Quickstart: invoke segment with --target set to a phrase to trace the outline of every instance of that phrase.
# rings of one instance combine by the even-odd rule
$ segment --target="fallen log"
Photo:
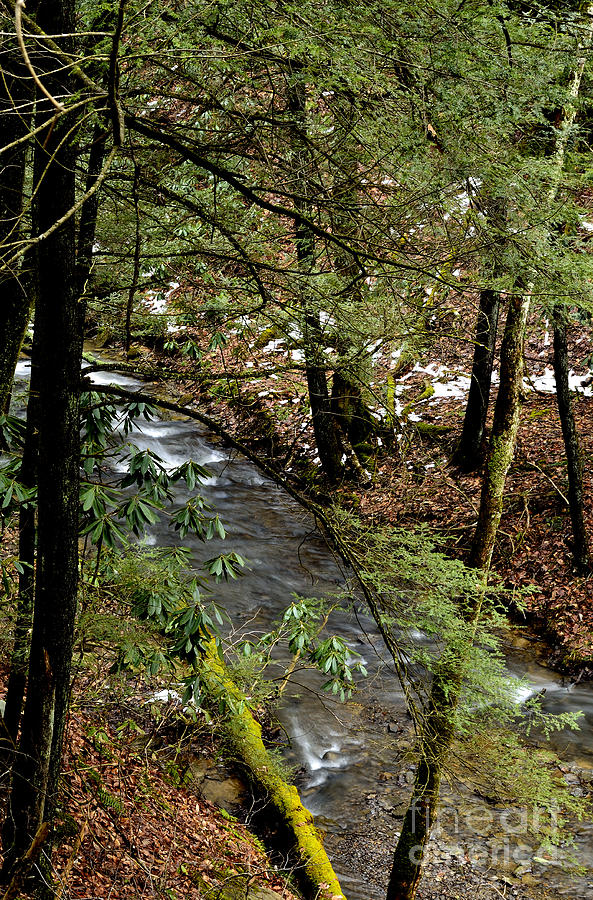
[[[225,731],[229,748],[246,773],[249,780],[258,794],[266,799],[294,851],[297,863],[295,875],[311,900],[346,900],[309,811],[303,806],[296,788],[285,781],[279,767],[264,746],[261,735],[261,726],[253,717],[246,702],[246,698],[232,680],[212,639],[203,655],[199,669],[199,674],[205,702],[218,712],[222,697],[228,710]]]

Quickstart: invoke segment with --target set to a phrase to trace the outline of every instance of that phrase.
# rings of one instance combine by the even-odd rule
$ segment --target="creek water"
[[[304,801],[328,833],[326,844],[350,900],[368,900],[384,896],[384,878],[362,874],[357,874],[352,858],[366,854],[387,859],[392,851],[413,773],[401,743],[406,714],[402,694],[373,620],[361,613],[341,612],[330,619],[329,630],[344,637],[365,662],[369,673],[352,702],[343,705],[318,691],[322,681],[311,674],[299,674],[285,696],[279,716],[291,740],[285,758],[299,769],[299,785]],[[238,581],[218,586],[215,596],[239,627],[257,634],[269,629],[290,602],[292,593],[318,597],[341,590],[345,575],[310,518],[293,499],[260,473],[253,464],[227,449],[196,422],[157,420],[143,423],[129,438],[139,447],[152,449],[170,469],[191,458],[213,473],[201,492],[214,507],[228,530],[226,542],[203,544],[188,537],[182,542],[191,548],[196,563],[221,551],[235,550],[247,559],[250,568]],[[593,877],[569,874],[553,859],[540,858],[537,843],[526,838],[518,811],[497,808],[467,787],[457,785],[444,791],[447,814],[434,845],[445,861],[448,854],[467,865],[488,869],[506,859],[506,871],[519,881],[526,876],[560,896],[593,899]],[[593,776],[593,687],[588,684],[572,685],[539,663],[533,641],[510,642],[507,660],[510,678],[525,679],[516,687],[525,697],[546,688],[543,706],[547,712],[584,711],[580,731],[556,734],[553,745],[566,764],[565,778],[579,790],[575,766]],[[583,822],[574,828],[576,858],[585,866],[593,859],[593,825]],[[152,527],[146,539],[149,544],[163,546],[175,544],[178,538],[163,520]],[[142,387],[140,381],[114,373],[92,373],[94,383],[116,383],[131,389]],[[28,363],[20,361],[16,378],[26,379]],[[180,489],[176,501],[185,500]]]

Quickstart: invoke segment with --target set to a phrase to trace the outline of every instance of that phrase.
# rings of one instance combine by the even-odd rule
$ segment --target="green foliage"
[[[340,602],[294,595],[294,599],[284,612],[276,629],[265,634],[257,641],[244,640],[240,647],[243,656],[257,662],[262,672],[272,660],[272,650],[287,645],[291,655],[291,660],[285,670],[283,684],[287,681],[297,662],[316,669],[327,678],[322,689],[337,695],[342,702],[351,697],[355,688],[354,675],[366,676],[367,672],[359,657],[342,638],[334,635],[325,636],[325,628],[332,611],[340,606]]]
[[[403,662],[411,706],[421,728],[426,714],[431,680],[437,674],[441,680],[448,672],[451,693],[456,693],[458,678],[462,684],[461,701],[453,705],[451,712],[458,735],[475,735],[480,728],[510,730],[528,736],[534,729],[546,737],[554,731],[579,727],[579,714],[548,715],[541,710],[541,699],[533,698],[526,704],[520,699],[523,682],[508,678],[502,638],[507,624],[505,605],[511,598],[515,604],[521,599],[515,591],[510,599],[503,588],[492,583],[485,586],[482,573],[449,556],[435,544],[435,539],[428,529],[418,528],[414,530],[374,526],[371,530],[363,529],[356,518],[343,510],[335,510],[341,533],[356,555],[365,584],[376,598],[382,625],[393,636],[399,657]]]

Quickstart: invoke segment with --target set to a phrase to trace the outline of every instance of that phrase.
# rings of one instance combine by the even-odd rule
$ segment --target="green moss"
[[[313,895],[322,900],[332,900],[344,896],[315,826],[311,815],[302,804],[297,789],[285,781],[279,766],[263,745],[261,725],[252,717],[242,694],[232,680],[218,655],[214,640],[202,660],[201,681],[207,695],[214,708],[218,709],[222,697],[227,697],[231,711],[228,715],[227,737],[234,753],[247,767],[252,784],[268,801],[275,810],[288,833],[300,863],[303,879],[308,885]]]
[[[430,438],[436,438],[442,435],[446,434],[452,430],[451,426],[441,425],[425,422],[417,422],[415,425],[416,429],[421,437]]]

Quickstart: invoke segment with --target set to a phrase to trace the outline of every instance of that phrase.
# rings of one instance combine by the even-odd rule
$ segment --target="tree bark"
[[[572,548],[575,565],[580,574],[589,573],[591,566],[589,541],[584,516],[584,502],[583,469],[578,436],[569,386],[568,367],[568,354],[566,328],[566,321],[562,310],[556,305],[553,312],[554,348],[554,369],[556,385],[556,397],[566,453],[568,481],[568,496],[574,543]]]
[[[482,449],[489,402],[493,364],[500,306],[500,293],[488,288],[480,291],[471,379],[461,437],[452,460],[463,472],[470,472],[480,467],[483,458]]]
[[[331,481],[337,481],[344,471],[341,461],[342,451],[331,405],[326,366],[323,356],[323,337],[319,312],[312,298],[309,284],[315,262],[315,235],[301,220],[295,223],[295,240],[297,261],[299,273],[301,302],[303,309],[303,339],[306,377],[314,432],[319,456],[324,472]],[[306,86],[301,73],[295,73],[288,87],[288,105],[294,121],[291,133],[293,171],[295,183],[295,208],[304,216],[310,219],[312,211],[306,177],[307,167],[307,156],[303,146],[302,132],[305,127],[306,105]]]
[[[489,569],[502,512],[503,497],[507,474],[512,461],[520,414],[520,396],[523,372],[523,353],[528,313],[530,304],[530,294],[514,294],[510,299],[501,351],[500,382],[483,482],[478,520],[469,556],[469,565],[478,568]]]
[[[386,900],[414,900],[420,880],[426,848],[436,816],[441,782],[445,764],[455,733],[455,713],[460,694],[461,678],[445,670],[434,675],[426,716],[422,726],[421,741],[421,755],[418,763],[411,800],[402,824],[402,828],[393,858]]]
[[[490,288],[484,288],[480,292],[471,380],[461,437],[452,460],[463,472],[470,472],[480,467],[484,457],[484,436],[491,386],[491,380],[498,327],[500,304],[500,292]],[[506,221],[506,210],[504,201],[491,196],[485,191],[483,195],[483,211],[486,216],[490,230],[490,244],[494,249],[489,252],[490,260],[488,267],[493,278],[502,274],[501,262],[498,255],[504,240],[504,229]]]
[[[17,736],[21,717],[26,684],[29,653],[29,634],[32,620],[35,578],[36,514],[35,504],[21,505],[19,512],[19,557],[23,570],[19,577],[19,588],[14,640],[5,703],[3,744],[7,738],[6,746],[0,745],[1,750],[13,751],[16,747]],[[37,340],[34,336],[31,376],[30,381],[26,431],[20,475],[20,482],[27,487],[33,487],[37,482],[37,426],[39,379]]]
[[[333,211],[332,220],[332,232],[342,239],[343,245],[334,253],[334,267],[342,286],[336,305],[341,301],[354,308],[362,302],[362,273],[353,253],[349,253],[344,245],[351,244],[361,237],[357,218],[359,211],[359,189],[358,158],[351,137],[355,125],[356,105],[353,96],[345,96],[338,102],[337,117],[340,136],[331,159],[336,169],[332,194]],[[362,457],[360,462],[366,461],[358,447],[366,443],[372,431],[371,418],[363,399],[362,387],[368,374],[368,356],[360,346],[356,347],[346,327],[341,327],[337,336],[336,348],[339,358],[332,380],[332,410],[338,426],[346,437],[346,442]]]
[[[15,368],[30,316],[31,303],[27,286],[27,270],[15,270],[11,267],[3,270],[0,275],[0,292],[2,296],[0,309],[0,413],[7,412],[9,407]],[[3,73],[0,82],[0,116],[2,123],[2,143],[6,147],[27,135],[32,124],[34,95],[25,72],[22,56],[14,38],[3,37],[2,42]],[[0,161],[2,168],[0,174],[0,256],[8,252],[7,245],[18,241],[22,233],[24,179],[28,151],[27,142],[23,141],[2,154]],[[12,21],[6,17],[5,13],[0,13],[0,19],[9,35],[13,30]]]
[[[68,702],[78,576],[78,489],[80,454],[78,399],[82,346],[76,273],[74,216],[70,217],[38,246],[39,293],[35,315],[35,329],[38,339],[35,363],[39,372],[38,447],[43,464],[38,470],[38,537],[34,612],[26,699],[19,746],[12,772],[12,789],[4,836],[5,874],[25,851],[43,820],[53,817]],[[44,144],[37,142],[35,171],[45,170],[38,186],[38,226],[41,234],[66,215],[75,203],[75,154],[72,116],[67,115],[54,120]],[[63,0],[42,7],[37,22],[47,33],[73,35],[75,25],[73,0]],[[61,98],[71,93],[68,78],[54,59],[48,57],[44,83],[52,96]],[[53,120],[53,111],[38,97],[39,112]],[[72,39],[62,39],[66,49],[72,50]]]

